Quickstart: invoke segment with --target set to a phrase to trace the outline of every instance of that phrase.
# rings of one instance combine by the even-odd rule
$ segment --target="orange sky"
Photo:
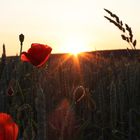
[[[14,55],[19,52],[19,43],[18,36],[21,32],[25,35],[25,39],[23,47],[23,50],[26,50],[30,47],[31,43],[39,43],[51,45],[53,49],[53,53],[69,52],[76,49],[83,51],[101,50],[108,49],[122,49],[130,46],[126,42],[122,40],[120,36],[121,32],[113,25],[106,20],[103,16],[107,15],[103,9],[106,8],[110,10],[116,14],[126,23],[131,26],[134,33],[134,37],[138,40],[137,48],[139,48],[140,36],[140,17],[139,19],[140,7],[139,9],[140,1],[138,0],[77,0],[0,0],[0,45],[2,46],[4,42],[6,44],[7,55]],[[0,54],[2,51],[2,47],[1,47]]]

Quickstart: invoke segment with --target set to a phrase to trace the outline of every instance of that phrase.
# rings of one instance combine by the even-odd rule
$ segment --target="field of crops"
[[[5,112],[11,114],[18,125],[20,129],[19,138],[34,140],[101,140],[136,140],[140,139],[140,63],[137,57],[132,57],[126,53],[128,51],[118,52],[113,51],[110,53],[101,52],[83,53],[76,57],[76,56],[65,54],[52,54],[47,63],[43,68],[37,68],[28,63],[21,62],[18,56],[1,59],[0,66],[0,112]]]

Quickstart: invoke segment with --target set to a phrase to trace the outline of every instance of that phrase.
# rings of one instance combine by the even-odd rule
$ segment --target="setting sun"
[[[81,52],[82,52],[86,51],[87,47],[87,43],[86,40],[81,37],[82,38],[78,37],[72,37],[67,39],[66,39],[62,47],[63,51],[67,53],[69,53],[75,55],[75,56]]]

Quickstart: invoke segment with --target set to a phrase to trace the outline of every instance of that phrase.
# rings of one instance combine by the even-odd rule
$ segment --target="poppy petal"
[[[27,53],[26,52],[22,52],[21,55],[21,60],[26,62],[30,62],[30,61],[27,56]]]
[[[18,135],[18,126],[14,123],[9,123],[11,124],[7,124],[5,127],[5,131],[6,135],[4,140],[11,140],[12,137],[12,140],[16,140],[16,139]]]
[[[46,52],[45,50],[46,54],[43,55],[45,55],[43,59],[44,59],[41,63],[36,66],[39,67],[43,66],[48,59],[52,50],[51,48],[48,48]]]
[[[8,122],[12,122],[12,120],[11,116],[5,113],[0,113],[0,124],[4,124]]]
[[[15,123],[13,121],[10,115],[9,115],[5,113],[0,113],[0,140],[16,140],[18,135],[18,125]]]

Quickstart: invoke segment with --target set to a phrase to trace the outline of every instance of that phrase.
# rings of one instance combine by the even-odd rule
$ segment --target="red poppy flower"
[[[18,127],[16,123],[14,123],[10,115],[9,115],[5,113],[0,113],[0,140],[17,140],[18,132]]]
[[[22,52],[21,56],[21,60],[24,61],[29,62],[35,66],[40,67],[44,65],[48,59],[52,50],[52,48],[47,45],[40,44],[36,43],[32,43],[34,44],[31,44],[31,48],[27,51],[29,52]]]

